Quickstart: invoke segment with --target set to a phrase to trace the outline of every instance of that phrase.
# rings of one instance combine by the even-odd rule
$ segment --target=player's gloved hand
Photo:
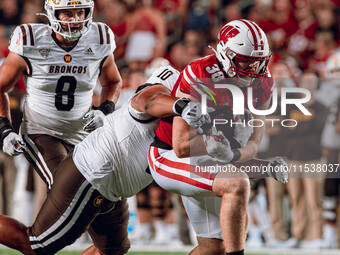
[[[251,113],[249,111],[245,110],[244,121],[239,117],[236,122],[234,130],[234,139],[240,143],[241,147],[244,147],[249,139],[251,135],[253,132],[253,127],[249,125],[248,126],[248,121],[253,118],[252,117]]]
[[[214,110],[213,108],[209,107],[207,107],[207,114],[203,115],[201,109],[201,104],[197,102],[193,102],[191,101],[187,98],[184,97],[179,99],[174,103],[173,108],[174,113],[181,115],[181,116],[185,122],[186,121],[188,125],[196,129],[199,134],[203,134],[203,130],[201,126],[206,123],[211,123],[211,119],[209,113],[213,112]]]
[[[105,114],[100,110],[92,110],[85,114],[83,118],[86,119],[87,119],[87,123],[85,125],[83,129],[88,132],[91,132],[100,127],[103,126]]]
[[[83,118],[87,119],[87,123],[85,125],[83,129],[88,132],[91,132],[100,127],[103,126],[104,122],[105,115],[107,115],[113,112],[115,108],[115,104],[111,101],[107,100],[106,101],[102,103],[99,107],[93,106],[92,107],[92,111],[89,112],[85,114]]]
[[[26,146],[27,145],[23,142],[22,137],[14,132],[10,132],[3,140],[3,146],[2,148],[3,152],[11,156],[15,156],[20,154],[23,153]]]
[[[207,135],[203,134],[203,139],[205,144],[207,153],[211,156],[218,159],[220,161],[226,163],[228,163],[233,160],[234,156],[234,152],[231,148],[230,144],[228,140],[223,134],[221,131],[217,131],[216,127],[212,127],[211,132],[211,134]]]
[[[284,161],[282,157],[274,157],[268,164],[268,174],[269,176],[274,178],[275,180],[284,184],[288,183],[288,176],[289,172],[287,163]]]

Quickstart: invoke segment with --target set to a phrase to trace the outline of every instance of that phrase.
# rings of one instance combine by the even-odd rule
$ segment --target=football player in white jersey
[[[94,239],[94,245],[87,249],[83,254],[125,254],[115,249],[110,242],[112,235],[119,235],[110,228],[115,224],[107,219],[106,214],[122,214],[111,205],[123,196],[127,197],[132,196],[152,182],[152,175],[146,171],[148,166],[147,151],[155,135],[154,131],[158,123],[157,117],[173,115],[181,115],[187,123],[193,125],[197,122],[203,123],[209,120],[208,116],[201,116],[199,103],[190,102],[187,98],[176,98],[169,94],[179,74],[176,70],[170,67],[162,67],[155,72],[145,85],[141,87],[130,102],[104,119],[104,125],[87,136],[83,141],[76,145],[73,153],[64,159],[58,168],[54,177],[54,184],[33,225],[28,228],[11,218],[4,216],[0,216],[0,242],[25,254],[53,254],[75,241],[91,224],[93,228],[89,231],[92,237],[105,235],[106,239]]]
[[[70,150],[90,132],[102,125],[105,114],[113,112],[121,87],[121,78],[115,63],[113,53],[116,47],[113,34],[107,25],[100,23],[92,23],[92,16],[94,5],[93,0],[80,0],[71,2],[67,0],[46,0],[45,4],[49,25],[41,24],[23,24],[17,27],[12,35],[9,47],[10,53],[0,70],[0,141],[4,152],[10,155],[16,155],[24,152],[27,157],[49,189],[51,189],[54,178],[54,173],[57,167]],[[17,81],[24,74],[27,94],[25,99],[24,116],[21,128],[21,135],[15,133],[12,127],[7,93]],[[97,108],[91,110],[91,104],[93,91],[98,79],[102,87],[101,105]],[[128,240],[116,239],[116,247],[122,247],[126,250],[129,245]],[[128,217],[125,217],[125,224],[118,225],[115,231],[123,233],[127,231],[127,225]],[[115,204],[116,208],[122,207],[127,212],[126,200]]]

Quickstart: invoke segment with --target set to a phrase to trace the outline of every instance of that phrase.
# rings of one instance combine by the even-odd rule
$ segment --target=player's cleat
[[[337,231],[336,227],[329,224],[325,224],[323,228],[323,241],[322,248],[329,249],[333,249],[337,248],[338,240]]]

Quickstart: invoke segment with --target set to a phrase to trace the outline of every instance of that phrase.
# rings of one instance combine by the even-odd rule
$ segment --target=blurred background
[[[276,156],[283,156],[289,164],[339,167],[340,135],[340,56],[336,51],[340,46],[340,0],[242,0],[238,1],[212,0],[95,0],[94,22],[105,22],[114,31],[117,48],[113,54],[122,76],[124,85],[117,106],[124,104],[137,87],[145,82],[155,67],[169,63],[181,72],[193,60],[214,53],[208,46],[216,47],[217,34],[222,26],[231,20],[245,18],[256,22],[266,32],[272,53],[272,57],[269,65],[277,87],[301,87],[309,89],[313,97],[306,106],[313,114],[308,119],[294,110],[288,111],[287,116],[280,116],[280,109],[268,118],[295,119],[300,123],[294,128],[284,128],[280,125],[267,125],[265,136],[258,156],[266,159]],[[249,209],[250,223],[246,247],[253,248],[267,247],[276,248],[299,248],[322,249],[339,247],[339,176],[334,173],[324,173],[316,178],[301,175],[291,178],[287,186],[269,179],[252,181],[252,195]],[[129,200],[131,218],[129,228],[132,244],[144,243],[189,245],[195,243],[194,235],[177,195],[170,194],[153,184]],[[0,151],[1,199],[1,213],[11,215],[21,220],[26,224],[30,224],[35,214],[33,206],[36,192],[39,188],[34,183],[30,168],[22,157],[9,158]],[[9,52],[7,48],[11,34],[17,25],[24,23],[47,23],[46,18],[35,15],[44,11],[44,0],[0,0],[0,57],[3,62]],[[12,115],[14,127],[18,129],[21,119],[21,111],[22,99],[25,94],[25,87],[22,79],[10,94]],[[86,236],[79,242],[90,242]],[[95,90],[94,100],[101,91]]]

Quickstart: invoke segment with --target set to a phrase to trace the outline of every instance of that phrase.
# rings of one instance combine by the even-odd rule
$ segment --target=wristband
[[[232,149],[232,151],[234,154],[232,159],[231,162],[234,162],[240,159],[241,155],[240,151],[237,149]]]
[[[115,110],[115,106],[114,102],[107,100],[106,101],[102,103],[99,107],[93,106],[92,107],[93,110],[98,110],[102,111],[105,115],[107,115],[111,113]]]
[[[190,101],[188,98],[184,97],[183,97],[179,99],[174,103],[172,108],[174,113],[177,115],[181,115],[183,111],[183,110],[185,107]]]
[[[7,117],[0,117],[0,142],[3,143],[3,141],[8,134],[12,132],[14,132],[14,130],[10,122]]]

